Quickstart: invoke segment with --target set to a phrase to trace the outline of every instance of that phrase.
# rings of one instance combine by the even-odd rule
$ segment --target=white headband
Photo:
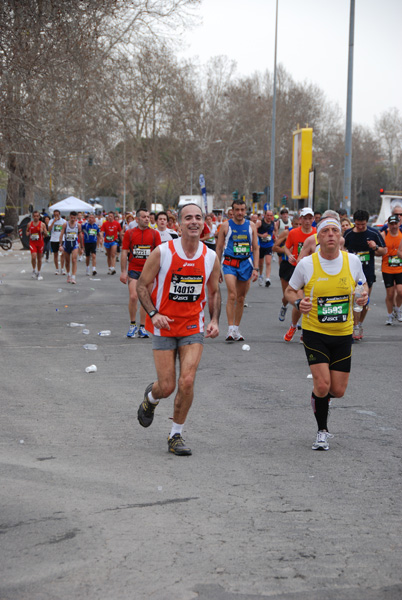
[[[336,226],[341,232],[341,226],[339,222],[335,219],[331,217],[330,217],[322,219],[318,224],[317,227],[317,235],[323,227],[329,225]]]

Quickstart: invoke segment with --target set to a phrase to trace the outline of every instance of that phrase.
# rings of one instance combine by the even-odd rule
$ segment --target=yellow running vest
[[[355,282],[350,271],[348,253],[342,250],[343,262],[341,271],[336,275],[329,275],[321,267],[318,253],[312,254],[314,272],[304,289],[305,297],[310,297],[312,301],[312,310],[307,314],[303,314],[302,321],[302,328],[324,334],[338,336],[353,334],[353,293],[355,286]]]

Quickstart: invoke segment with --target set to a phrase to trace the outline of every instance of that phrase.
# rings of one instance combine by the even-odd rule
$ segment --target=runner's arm
[[[221,226],[219,230],[218,236],[216,244],[216,248],[215,250],[219,260],[219,262],[221,262],[225,239],[226,236],[228,231],[228,221],[225,221]]]
[[[284,247],[280,245],[285,241],[288,235],[289,231],[290,230],[286,230],[282,232],[276,240],[273,247],[273,252],[275,252],[278,254],[284,254]]]
[[[256,226],[252,223],[252,241],[253,263],[253,272],[251,276],[251,281],[255,282],[258,278],[259,272],[259,250],[257,230]]]
[[[125,249],[121,250],[120,260],[121,270],[120,281],[125,284],[127,283],[128,277],[128,268],[127,270],[128,258],[129,250]]]
[[[210,321],[206,329],[206,337],[216,338],[219,334],[219,320],[221,309],[221,297],[219,284],[220,274],[220,261],[216,256],[213,270],[207,283],[208,297],[208,304],[210,315]]]
[[[60,235],[59,241],[59,245],[62,246],[63,242],[63,238],[65,231],[67,223],[64,223],[61,230]]]
[[[149,289],[156,277],[160,269],[160,250],[157,246],[151,253],[149,257],[146,261],[142,272],[137,282],[137,294],[141,304],[148,314],[157,308],[153,304]],[[159,329],[165,329],[170,330],[169,322],[174,321],[169,317],[158,312],[152,317],[152,324]]]
[[[402,240],[398,248],[397,252],[397,256],[400,258],[402,258]]]

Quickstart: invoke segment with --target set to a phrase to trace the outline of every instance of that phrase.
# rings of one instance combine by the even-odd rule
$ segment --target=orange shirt
[[[303,233],[301,227],[297,227],[290,230],[287,238],[285,244],[288,249],[292,251],[292,254],[297,261],[297,259],[305,241],[307,238],[316,233],[316,228],[312,226],[312,231],[307,234]]]
[[[387,254],[382,257],[382,272],[387,273],[402,273],[402,259],[399,259],[397,255],[397,251],[402,239],[402,233],[399,229],[397,236],[391,236],[389,229],[385,236],[385,244],[387,248]]]

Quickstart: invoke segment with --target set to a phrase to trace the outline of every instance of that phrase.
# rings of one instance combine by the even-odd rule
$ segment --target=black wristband
[[[151,311],[148,314],[151,319],[152,319],[152,317],[156,315],[159,312],[155,309]]]

